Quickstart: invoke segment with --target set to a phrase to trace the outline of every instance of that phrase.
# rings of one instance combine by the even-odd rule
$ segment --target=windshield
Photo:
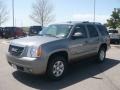
[[[63,24],[59,24],[57,25],[51,25],[48,27],[43,29],[39,34],[40,35],[44,35],[56,37],[63,37],[61,38],[67,37],[68,33],[69,35],[70,30],[72,27],[72,25]]]

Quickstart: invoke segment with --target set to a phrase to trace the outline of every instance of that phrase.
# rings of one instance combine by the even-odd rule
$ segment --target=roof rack
[[[67,21],[67,23],[81,23],[81,21]]]
[[[94,22],[84,21],[80,22],[82,21],[69,21],[66,23],[85,23],[98,24],[102,24],[98,22]]]
[[[81,23],[89,23],[89,21],[84,21]]]

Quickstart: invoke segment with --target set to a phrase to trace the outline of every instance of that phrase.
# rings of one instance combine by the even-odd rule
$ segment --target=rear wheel
[[[118,41],[118,44],[120,44],[120,38]]]
[[[58,80],[64,77],[67,70],[67,64],[66,59],[62,56],[55,56],[51,58],[49,63],[48,66],[47,74],[48,78],[52,79],[53,80]]]
[[[100,62],[100,63],[105,61],[106,55],[106,51],[105,47],[101,47],[99,50],[98,54],[97,55],[97,61]]]

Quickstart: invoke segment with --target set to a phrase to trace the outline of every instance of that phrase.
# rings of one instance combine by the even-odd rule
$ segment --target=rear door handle
[[[81,45],[83,46],[89,43],[87,42],[89,41],[84,41]]]
[[[86,44],[90,43],[86,40],[85,43]]]

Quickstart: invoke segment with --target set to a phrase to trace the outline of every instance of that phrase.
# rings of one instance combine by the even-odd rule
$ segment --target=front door
[[[76,25],[73,32],[71,36],[69,47],[71,55],[71,57],[72,59],[77,58],[81,56],[82,56],[86,55],[88,50],[88,46],[87,41],[88,43],[87,39],[88,41],[88,37],[86,29],[84,25]]]

